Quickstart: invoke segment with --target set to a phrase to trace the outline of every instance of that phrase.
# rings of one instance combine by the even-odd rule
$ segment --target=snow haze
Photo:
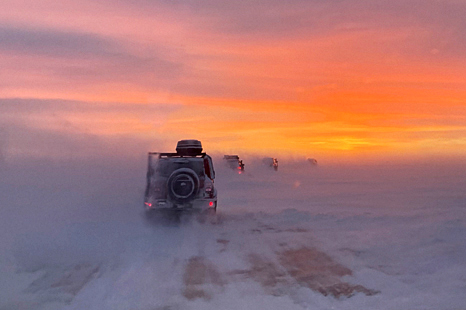
[[[0,310],[110,309],[382,309],[463,309],[466,301],[466,161],[343,165],[320,163],[314,166],[303,160],[287,161],[279,157],[280,168],[276,172],[261,164],[260,159],[245,158],[245,172],[240,175],[224,166],[220,158],[215,158],[219,204],[218,216],[202,221],[186,216],[175,222],[148,222],[142,217],[146,162],[145,154],[131,158],[57,159],[53,160],[28,158],[3,160],[0,153],[0,234]]]

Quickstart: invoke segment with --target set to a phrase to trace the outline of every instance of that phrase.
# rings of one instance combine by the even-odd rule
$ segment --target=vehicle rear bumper
[[[144,205],[146,210],[166,209],[187,210],[185,211],[193,210],[191,211],[199,210],[199,211],[216,208],[217,202],[217,198],[203,198],[201,199],[197,199],[193,200],[188,203],[182,203],[184,204],[177,203],[164,199],[153,200],[152,202],[145,202]]]

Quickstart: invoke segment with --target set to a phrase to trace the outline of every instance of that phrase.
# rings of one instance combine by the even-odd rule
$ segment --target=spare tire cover
[[[186,168],[180,168],[182,169],[175,170],[170,176],[167,183],[168,187],[168,193],[171,199],[176,202],[181,203],[187,202],[194,198],[198,192],[199,188],[199,179],[196,173],[192,169]]]

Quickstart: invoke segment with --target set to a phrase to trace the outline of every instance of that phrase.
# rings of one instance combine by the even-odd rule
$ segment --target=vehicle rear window
[[[204,176],[204,162],[202,158],[172,158],[152,158],[151,164],[151,168],[152,168],[156,175],[161,176],[168,177],[176,170],[180,168],[188,168],[194,170],[198,176]]]

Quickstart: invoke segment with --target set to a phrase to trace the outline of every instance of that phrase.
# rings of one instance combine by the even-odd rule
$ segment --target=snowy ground
[[[179,222],[148,224],[141,217],[145,175],[145,158],[109,162],[101,160],[60,162],[29,160],[3,162],[0,171],[0,234],[0,310],[29,309],[129,309],[146,310],[165,309],[466,309],[466,163],[436,163],[365,165],[309,165],[304,162],[290,164],[280,161],[279,172],[246,161],[246,173],[239,175],[223,167],[220,160],[215,161],[219,194],[219,216],[202,223],[186,216]]]

